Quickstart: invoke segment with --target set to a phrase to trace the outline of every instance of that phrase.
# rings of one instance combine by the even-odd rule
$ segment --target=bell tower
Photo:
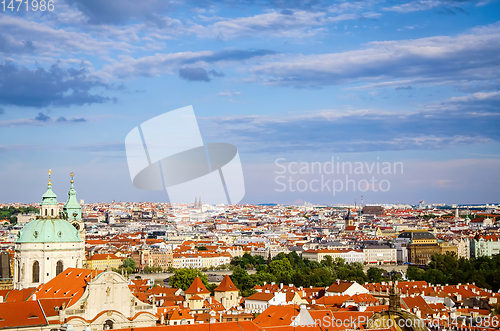
[[[76,197],[76,191],[74,188],[74,172],[71,173],[70,189],[68,193],[68,199],[63,207],[63,211],[68,222],[70,222],[78,231],[82,240],[85,241],[85,234],[84,223],[83,223],[81,207]]]

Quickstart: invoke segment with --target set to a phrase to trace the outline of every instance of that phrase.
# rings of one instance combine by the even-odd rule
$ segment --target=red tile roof
[[[210,293],[210,291],[208,291],[203,283],[199,277],[197,276],[189,288],[184,292],[187,294],[195,294],[206,293]]]
[[[260,331],[262,330],[251,321],[240,321],[238,322],[210,323],[184,325],[166,326],[135,328],[134,327],[133,331]],[[120,329],[123,331],[130,331],[133,329]]]
[[[72,268],[68,268],[48,282],[40,285],[32,295],[32,298],[35,294],[37,299],[48,298],[71,298],[70,305],[74,303],[83,295],[87,282],[91,282],[91,275],[94,277],[103,271],[84,269]]]
[[[6,328],[25,327],[32,327],[46,325],[48,324],[41,307],[38,301],[23,301],[21,302],[8,302],[0,303],[0,329]]]
[[[239,291],[234,284],[228,274],[223,279],[219,285],[214,291],[220,292]]]

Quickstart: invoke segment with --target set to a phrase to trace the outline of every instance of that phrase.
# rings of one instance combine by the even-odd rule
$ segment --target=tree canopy
[[[262,257],[246,254],[240,259],[234,259],[232,265],[236,266],[231,277],[236,286],[239,288],[242,296],[246,297],[254,293],[254,286],[273,282],[287,284],[293,284],[298,287],[302,286],[305,287],[313,286],[318,287],[325,287],[329,286],[337,279],[356,281],[361,284],[368,281],[385,281],[389,279],[382,275],[386,272],[381,269],[373,268],[369,275],[365,274],[363,270],[363,265],[359,263],[347,264],[343,259],[339,258],[334,259],[330,256],[326,256],[320,263],[301,258],[295,251],[288,254],[280,253],[267,263]],[[256,274],[248,275],[245,267],[249,265],[258,265]]]
[[[202,273],[199,269],[187,268],[182,268],[180,269],[176,269],[173,276],[170,279],[170,285],[174,288],[180,288],[184,291],[188,289],[197,276],[199,277],[205,286],[208,286],[208,280],[206,275]]]
[[[500,289],[500,261],[500,254],[489,257],[485,256],[477,258],[466,259],[462,257],[457,259],[456,254],[435,254],[431,257],[431,261],[425,269],[409,266],[407,274],[407,278],[411,280],[422,280],[432,284],[446,284],[455,285],[461,283],[474,283],[480,287],[497,291]]]

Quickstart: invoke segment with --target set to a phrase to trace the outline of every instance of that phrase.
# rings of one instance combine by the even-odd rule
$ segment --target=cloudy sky
[[[192,104],[205,142],[226,142],[237,146],[243,165],[247,193],[241,203],[349,203],[364,196],[365,203],[469,203],[500,203],[500,3],[496,1],[438,0],[409,1],[233,0],[170,1],[166,0],[55,0],[53,11],[0,10],[0,171],[1,181],[0,202],[38,202],[45,189],[48,168],[53,170],[54,191],[65,201],[72,170],[78,195],[87,202],[108,201],[169,201],[166,192],[139,190],[132,185],[128,170],[124,141],[128,132],[151,117]],[[332,161],[346,164],[342,173],[326,170]]]

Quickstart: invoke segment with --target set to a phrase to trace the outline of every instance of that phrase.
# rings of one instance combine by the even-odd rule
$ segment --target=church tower
[[[345,222],[344,226],[344,230],[348,229],[346,228],[354,225],[353,221],[353,217],[351,216],[351,212],[349,207],[347,215],[345,217],[344,222]]]
[[[85,243],[85,232],[84,225],[82,217],[82,212],[81,207],[76,197],[76,191],[74,188],[74,173],[71,173],[70,189],[68,193],[68,197],[67,201],[63,207],[63,212],[68,222],[70,222],[79,232],[81,238]]]
[[[234,284],[229,276],[230,275],[226,275],[218,287],[214,289],[215,300],[219,301],[223,305],[226,310],[228,310],[232,307],[237,307],[241,298],[238,296],[239,290]]]
[[[85,250],[84,243],[79,233],[72,224],[67,221],[64,213],[60,211],[56,195],[52,190],[52,184],[50,178],[51,173],[49,169],[49,180],[46,191],[43,195],[40,205],[40,215],[25,225],[19,232],[15,241],[14,276],[14,289],[21,289],[38,286],[49,281],[69,267],[82,268]]]
[[[401,311],[401,302],[399,290],[397,281],[394,281],[391,288],[389,298],[390,296],[389,303],[389,313],[395,313]]]

